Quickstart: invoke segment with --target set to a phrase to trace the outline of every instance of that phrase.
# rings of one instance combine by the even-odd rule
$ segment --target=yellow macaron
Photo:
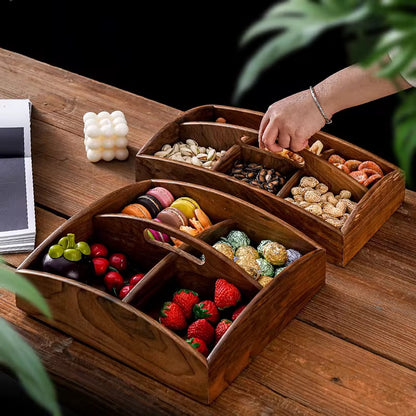
[[[199,209],[200,207],[198,203],[193,199],[188,197],[180,197],[175,200],[171,205],[171,207],[174,207],[178,209],[189,219],[194,217],[194,213],[195,209]]]

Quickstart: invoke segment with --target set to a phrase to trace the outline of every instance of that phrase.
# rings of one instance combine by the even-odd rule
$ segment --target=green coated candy
[[[49,256],[54,259],[57,258],[61,257],[64,252],[64,247],[63,249],[62,245],[56,244],[50,247],[48,251]]]
[[[80,250],[74,248],[72,249],[68,249],[64,250],[64,258],[70,261],[79,261],[82,259],[82,255]]]
[[[230,231],[226,238],[226,240],[233,248],[235,252],[239,247],[245,246],[249,246],[250,244],[250,240],[248,236],[243,232],[239,230],[233,230],[231,231]]]
[[[268,243],[273,241],[271,240],[262,240],[257,247],[257,249],[258,253],[262,256],[264,256],[263,252],[264,246]]]
[[[88,244],[88,243],[82,241],[77,243],[76,248],[84,255],[89,255],[91,254],[91,250],[89,245]]]
[[[263,258],[259,258],[256,260],[260,268],[260,274],[264,276],[274,277],[274,266],[266,260]]]
[[[64,236],[66,237],[62,237],[58,242],[59,245],[63,247],[64,251],[68,246],[68,237]]]

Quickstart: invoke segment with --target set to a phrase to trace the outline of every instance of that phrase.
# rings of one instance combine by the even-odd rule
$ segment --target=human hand
[[[267,149],[273,152],[280,152],[284,148],[297,152],[307,147],[309,138],[318,131],[325,125],[325,121],[315,104],[309,90],[304,90],[276,102],[269,106],[261,121],[259,131],[259,147],[262,149]]]

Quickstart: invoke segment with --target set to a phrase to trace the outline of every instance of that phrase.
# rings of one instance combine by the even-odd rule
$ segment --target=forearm
[[[374,67],[365,69],[357,65],[352,65],[330,76],[318,84],[314,87],[317,97],[328,117],[330,118],[336,113],[342,110],[359,105],[393,94],[410,87],[410,85],[403,78],[399,77],[393,82],[385,78],[378,77],[376,74],[379,68]]]

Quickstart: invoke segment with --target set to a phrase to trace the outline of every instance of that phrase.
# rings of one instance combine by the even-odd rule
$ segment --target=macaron
[[[157,219],[158,219],[163,223],[174,227],[178,229],[182,226],[187,226],[188,224],[188,220],[186,216],[178,209],[174,207],[171,206],[164,209],[157,215]]]
[[[196,201],[191,198],[187,197],[180,197],[175,200],[171,205],[171,206],[176,208],[183,212],[188,219],[194,217],[194,213],[195,209],[200,208],[199,204]]]
[[[150,213],[146,208],[146,207],[140,204],[134,203],[126,206],[125,206],[121,212],[124,214],[131,215],[137,217],[143,218],[152,219],[152,217]]]
[[[180,231],[182,231],[186,233],[191,235],[192,236],[196,236],[198,233],[198,231],[194,228],[190,226],[180,226]]]
[[[146,230],[148,235],[151,239],[167,243],[171,240],[170,239],[168,235],[159,231],[151,229],[148,229]],[[158,222],[162,222],[157,218],[155,218],[154,221]]]
[[[145,194],[147,195],[142,195],[137,198],[135,202],[144,206],[145,206],[153,218],[155,218],[160,211],[164,209],[161,203],[155,196]]]
[[[163,187],[156,187],[149,189],[146,193],[147,195],[151,195],[157,198],[160,202],[163,208],[165,208],[171,205],[175,198],[169,190]]]
[[[194,213],[196,218],[202,226],[205,229],[213,225],[210,219],[207,215],[202,209],[198,208],[196,208]]]

